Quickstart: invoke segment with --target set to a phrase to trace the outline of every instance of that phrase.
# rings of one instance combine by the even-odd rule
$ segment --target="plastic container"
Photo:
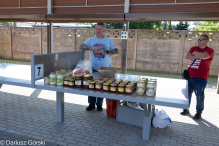
[[[108,83],[103,83],[103,90],[105,91],[109,91],[110,89],[110,84]]]
[[[50,83],[50,79],[49,76],[45,76],[44,79],[44,84],[49,84]]]
[[[55,72],[51,72],[49,76],[50,80],[50,84],[53,85],[57,84],[56,83],[56,73]]]
[[[58,73],[57,76],[57,85],[63,85],[64,80],[63,82],[63,80],[64,78],[62,74]]]
[[[81,88],[83,84],[82,83],[82,75],[77,75],[75,79],[75,87],[80,88]]]

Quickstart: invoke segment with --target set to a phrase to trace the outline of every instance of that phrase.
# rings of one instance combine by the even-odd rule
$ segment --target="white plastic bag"
[[[132,102],[128,101],[127,103],[127,107],[128,106],[132,108],[134,108],[140,110],[145,110],[143,109],[142,109],[140,105],[138,105],[140,104],[136,102]]]
[[[156,108],[155,113],[155,117],[153,118],[153,122],[152,123],[155,128],[158,128],[156,127],[161,128],[166,128],[164,127],[168,126],[169,123],[172,123],[171,119],[162,108],[161,112],[160,110],[159,112]]]
[[[74,75],[88,74],[92,74],[92,66],[89,60],[80,60],[77,64],[74,70],[73,71],[73,75],[76,76]]]

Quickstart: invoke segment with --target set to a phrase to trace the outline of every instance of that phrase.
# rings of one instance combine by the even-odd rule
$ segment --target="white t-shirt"
[[[90,51],[90,61],[92,65],[92,67],[96,70],[98,70],[101,66],[106,67],[111,67],[111,56],[109,55],[101,55],[103,54],[99,51]],[[103,39],[99,39],[96,37],[92,37],[88,39],[83,43],[88,46],[94,47],[98,46],[100,49],[104,49],[104,50],[108,51],[112,50],[116,48],[116,46],[113,40],[112,39],[105,36]]]

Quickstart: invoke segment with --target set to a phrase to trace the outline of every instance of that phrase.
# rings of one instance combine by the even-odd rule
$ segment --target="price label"
[[[121,39],[128,39],[128,31],[121,31]]]
[[[39,79],[44,78],[44,64],[39,64],[35,65],[35,80]]]

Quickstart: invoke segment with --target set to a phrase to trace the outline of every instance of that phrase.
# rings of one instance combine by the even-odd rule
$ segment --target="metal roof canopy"
[[[38,22],[42,21],[47,22],[45,21],[57,22],[55,21],[62,22],[94,22],[98,21],[111,22],[134,21],[219,21],[219,12],[176,12],[172,13],[129,13],[125,14],[121,13],[109,14],[61,14],[53,14],[25,15],[0,15],[0,21],[21,22],[34,21],[38,21]]]

